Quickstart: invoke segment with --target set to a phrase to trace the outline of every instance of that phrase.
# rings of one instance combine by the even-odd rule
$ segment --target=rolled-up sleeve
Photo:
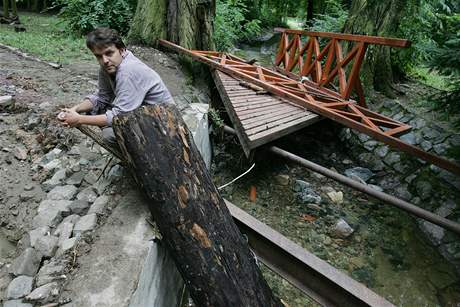
[[[106,112],[108,125],[111,126],[112,124],[113,117],[118,115],[118,114],[132,111],[141,106],[144,100],[146,95],[149,90],[153,85],[145,79],[140,78],[136,75],[132,73],[128,72],[123,74],[117,75],[116,85],[115,96],[112,109]]]
[[[93,94],[89,95],[85,97],[91,101],[92,105],[92,110],[96,112],[99,110],[104,109],[110,104],[114,97],[114,94],[110,82],[109,77],[100,70],[98,78],[98,90]]]

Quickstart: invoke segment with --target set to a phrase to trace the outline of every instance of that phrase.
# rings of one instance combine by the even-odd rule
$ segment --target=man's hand
[[[74,127],[80,125],[80,119],[81,115],[76,112],[74,108],[69,108],[71,109],[63,109],[63,113],[62,111],[58,116],[58,119],[62,122],[64,126],[69,127]]]

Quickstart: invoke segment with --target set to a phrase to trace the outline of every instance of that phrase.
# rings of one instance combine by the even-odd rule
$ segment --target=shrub
[[[214,26],[214,38],[217,50],[227,50],[233,47],[236,42],[240,40],[246,40],[260,33],[260,20],[256,19],[250,20],[250,21],[245,18],[245,14],[248,10],[242,0],[231,0],[227,1],[223,0],[217,0],[216,15]]]
[[[71,30],[76,33],[81,34],[86,34],[94,29],[98,27],[109,27],[116,30],[122,34],[127,34],[133,14],[133,1],[121,0],[98,0],[94,1],[88,0],[60,0],[57,4],[62,7],[60,13],[64,19],[68,21]]]

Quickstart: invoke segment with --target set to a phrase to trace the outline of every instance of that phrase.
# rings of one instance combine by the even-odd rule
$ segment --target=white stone
[[[350,236],[354,231],[353,228],[351,228],[345,220],[341,219],[339,219],[334,227],[333,231],[333,235],[339,238],[346,238]]]
[[[330,191],[332,192],[328,192],[327,194],[333,203],[340,205],[343,203],[343,192],[341,191],[335,192],[337,191]]]
[[[30,245],[33,247],[35,244],[38,238],[43,236],[49,233],[50,229],[48,226],[42,226],[44,227],[39,227],[34,229],[30,231],[29,232]]]
[[[93,203],[96,199],[98,196],[94,188],[92,187],[88,187],[86,188],[77,194],[76,198],[79,200],[86,201],[90,203]]]

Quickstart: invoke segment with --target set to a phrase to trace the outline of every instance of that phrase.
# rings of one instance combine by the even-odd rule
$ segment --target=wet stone
[[[19,276],[12,280],[7,289],[7,299],[18,299],[24,297],[29,294],[32,290],[33,281],[33,277],[26,276],[22,275],[24,276]]]
[[[27,296],[26,297],[27,301],[30,301],[36,303],[42,303],[42,304],[50,302],[54,300],[58,296],[59,292],[59,286],[57,282],[52,282],[45,285],[39,287],[34,290]]]
[[[425,140],[423,141],[422,141],[420,145],[421,147],[424,151],[428,151],[433,148],[432,143],[426,140]]]
[[[400,162],[400,155],[398,153],[392,152],[388,154],[384,159],[385,164],[390,165],[392,165],[398,162]]]
[[[42,256],[39,252],[32,248],[28,248],[23,251],[19,257],[15,259],[10,269],[11,273],[16,276],[23,275],[34,276],[38,270],[42,257]]]
[[[373,151],[376,146],[378,146],[379,143],[377,141],[371,140],[366,142],[363,145],[364,148],[369,151]]]
[[[431,184],[425,181],[418,181],[415,186],[416,192],[417,190],[417,195],[423,200],[425,200],[431,197],[432,195],[432,189],[433,191]]]
[[[303,203],[315,203],[317,204],[321,202],[321,198],[312,188],[311,184],[307,182],[300,180],[296,180],[294,187],[294,191],[297,191],[296,196],[299,201]]]
[[[374,175],[372,171],[366,168],[360,167],[357,167],[353,168],[345,170],[345,175],[350,178],[354,177],[358,177],[359,178],[363,181],[366,182]]]
[[[425,138],[430,140],[439,139],[441,136],[440,132],[434,129],[426,127],[427,128],[422,129],[422,132]]]
[[[342,219],[339,219],[335,225],[332,231],[333,236],[344,239],[345,238],[349,237],[354,231],[346,221]]]
[[[343,203],[343,192],[339,191],[338,192],[334,191],[332,191],[327,193],[328,197],[330,198],[333,203],[340,205]]]
[[[66,185],[64,186],[58,186],[56,187],[48,193],[47,198],[53,200],[70,200],[74,197],[78,190],[75,186],[71,185]]]
[[[360,142],[364,143],[372,139],[371,138],[371,137],[365,134],[361,133],[359,135],[358,133],[358,138],[360,141]]]
[[[276,178],[274,178],[278,184],[285,186],[289,184],[289,177],[288,175],[280,174],[278,175],[274,177]]]
[[[446,144],[442,143],[440,144],[434,145],[433,148],[434,152],[439,155],[441,155],[445,153],[448,148],[448,146]]]
[[[454,134],[449,137],[449,141],[452,146],[460,146],[460,134]]]
[[[379,147],[375,150],[375,154],[381,158],[383,158],[388,154],[389,148],[388,146],[381,146]]]
[[[398,185],[395,189],[395,195],[398,197],[404,199],[402,200],[410,201],[411,197],[412,199],[412,195],[408,190],[408,188],[406,184],[400,184],[402,185]]]
[[[421,224],[421,228],[422,230],[428,237],[433,244],[437,246],[441,243],[445,233],[443,228],[435,224],[431,223],[427,221],[423,221]]]
[[[415,134],[413,132],[409,132],[409,133],[403,135],[399,138],[404,142],[413,145],[415,145],[417,142]]]
[[[369,187],[377,191],[382,192],[383,192],[383,190],[380,186],[371,184],[368,184]]]

